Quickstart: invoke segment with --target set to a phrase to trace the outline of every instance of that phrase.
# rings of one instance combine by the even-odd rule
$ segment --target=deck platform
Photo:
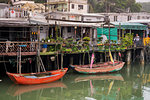
[[[17,52],[11,52],[9,53],[0,53],[0,56],[17,56]],[[36,55],[38,53],[36,52],[21,52],[21,55],[24,56],[29,56]]]

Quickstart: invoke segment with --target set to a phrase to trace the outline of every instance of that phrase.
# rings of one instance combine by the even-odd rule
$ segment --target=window
[[[74,4],[72,4],[72,9],[74,9]]]
[[[68,27],[67,30],[70,34],[71,31],[71,27]]]
[[[27,16],[27,11],[24,11],[24,16]]]
[[[130,16],[128,16],[128,20],[127,21],[131,20],[133,18]]]
[[[119,20],[116,18],[119,16],[114,16],[114,21],[115,21]]]
[[[21,13],[19,13],[19,18],[21,18]]]
[[[18,13],[16,13],[16,18],[18,18]]]
[[[78,10],[82,10],[83,9],[83,5],[78,5]]]
[[[140,19],[140,16],[138,16],[137,19]]]
[[[62,20],[66,20],[66,17],[62,17]]]

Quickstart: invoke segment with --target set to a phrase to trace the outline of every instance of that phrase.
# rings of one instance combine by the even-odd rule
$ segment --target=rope
[[[3,57],[4,65],[6,72],[8,72],[7,69],[5,61],[4,54]]]

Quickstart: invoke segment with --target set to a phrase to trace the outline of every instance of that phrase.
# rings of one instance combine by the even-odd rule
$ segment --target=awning
[[[17,19],[13,18],[0,18],[0,27],[6,27],[10,26],[13,27],[25,27],[29,26],[29,23],[27,19],[17,18],[19,19],[15,18]]]
[[[119,29],[119,28],[122,29],[136,30],[146,30],[147,28],[147,26],[139,23],[135,23],[123,22],[110,22],[113,24]]]
[[[104,23],[89,23],[75,22],[71,22],[63,21],[49,20],[49,24],[51,25],[55,25],[56,24],[60,26],[67,26],[65,27],[69,26],[73,26],[74,28],[74,26],[83,27],[102,27],[100,26]]]

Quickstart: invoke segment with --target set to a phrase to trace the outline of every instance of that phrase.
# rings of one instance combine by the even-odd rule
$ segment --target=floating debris
[[[85,100],[96,100],[96,99],[89,97],[85,97]]]

